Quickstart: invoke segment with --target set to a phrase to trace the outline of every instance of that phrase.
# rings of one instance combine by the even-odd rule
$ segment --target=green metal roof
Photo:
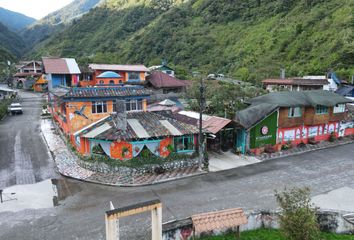
[[[278,109],[277,105],[265,103],[264,103],[259,104],[254,106],[251,106],[243,110],[237,112],[235,116],[235,121],[243,127],[247,129],[251,128],[252,127],[271,114]]]

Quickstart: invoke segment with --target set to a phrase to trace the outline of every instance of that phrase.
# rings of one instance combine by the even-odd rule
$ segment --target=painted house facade
[[[48,89],[50,90],[57,87],[61,86],[68,87],[77,87],[80,79],[81,72],[75,59],[71,58],[42,58],[43,66],[43,73],[45,74],[45,78],[48,82]]]
[[[254,98],[249,101],[250,107],[237,113],[235,120],[248,134],[244,134],[246,138],[235,144],[244,151],[255,149],[268,145],[282,145],[290,143],[296,145],[302,143],[308,143],[310,139],[317,141],[329,140],[330,136],[341,137],[351,135],[352,131],[346,123],[347,119],[346,104],[349,100],[337,94],[326,91],[321,90],[317,91],[289,92],[276,92]]]
[[[143,65],[129,65],[107,64],[89,64],[89,70],[90,74],[86,75],[90,77],[88,77],[81,82],[80,83],[81,86],[94,86],[106,84],[106,82],[113,84],[144,84],[145,82],[146,76],[149,69]],[[106,72],[112,72],[116,73],[120,77],[114,76],[111,78],[107,77],[106,79],[102,79],[102,74]]]
[[[70,88],[57,88],[49,92],[49,100],[52,106],[51,110],[54,117],[64,132],[70,136],[75,132],[99,120],[108,116],[112,113],[116,112],[116,107],[115,103],[119,100],[124,100],[126,104],[126,109],[128,112],[133,111],[145,111],[150,92],[150,91],[140,86],[122,86],[118,87],[112,87]]]
[[[109,158],[121,160],[128,160],[138,156],[144,151],[162,158],[168,157],[173,152],[179,154],[192,154],[197,150],[198,129],[193,126],[155,113],[147,112],[128,112],[124,114],[124,112],[113,114],[82,129],[74,133],[75,142],[74,145],[82,155],[88,156],[93,154],[97,154],[95,149],[99,148],[102,152],[101,154],[108,156]]]

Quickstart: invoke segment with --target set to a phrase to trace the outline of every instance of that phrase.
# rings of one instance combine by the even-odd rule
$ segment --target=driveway
[[[230,169],[237,168],[237,167],[249,165],[260,162],[260,160],[256,158],[251,156],[241,155],[237,155],[233,153],[230,151],[226,152],[222,152],[218,153],[214,152],[210,152],[208,153],[209,157],[209,170],[212,172],[220,171]]]
[[[59,176],[54,172],[54,164],[50,157],[49,153],[40,131],[40,115],[42,107],[42,103],[43,99],[41,95],[29,92],[24,92],[20,91],[19,94],[23,100],[22,104],[24,113],[20,115],[9,116],[0,122],[0,189],[17,184],[29,184],[41,181],[48,178],[52,178]]]

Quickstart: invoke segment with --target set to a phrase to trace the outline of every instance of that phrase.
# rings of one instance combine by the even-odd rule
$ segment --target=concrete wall
[[[342,234],[349,233],[354,233],[354,225],[347,222],[342,216],[348,212],[346,212],[321,210],[317,212],[318,221],[320,226],[321,231],[331,232],[336,233]],[[258,211],[250,211],[246,213],[248,220],[248,224],[241,226],[241,231],[254,230],[264,228],[279,229],[279,212],[261,210]],[[163,240],[186,240],[193,239],[193,224],[191,218],[187,218],[185,219],[168,222],[163,224]],[[233,229],[224,229],[211,232],[212,233],[202,234],[203,235],[218,235],[223,234],[228,232]]]

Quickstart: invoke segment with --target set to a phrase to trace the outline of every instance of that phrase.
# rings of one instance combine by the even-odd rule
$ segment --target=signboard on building
[[[252,149],[264,146],[265,145],[269,144],[273,145],[276,144],[276,140],[277,134],[276,135],[277,123],[277,112],[275,112],[260,122],[250,130],[250,148]]]

